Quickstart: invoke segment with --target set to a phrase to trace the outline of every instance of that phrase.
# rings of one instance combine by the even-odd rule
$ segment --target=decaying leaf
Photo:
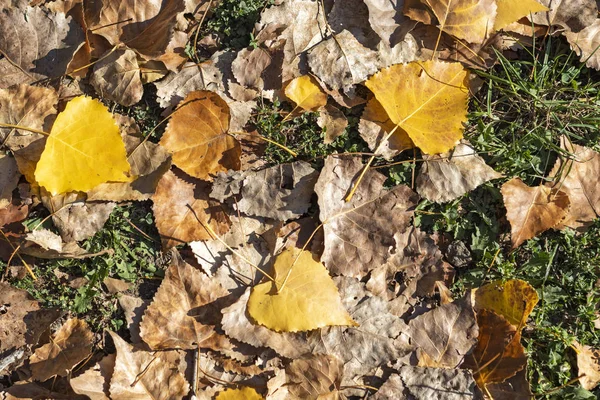
[[[212,180],[212,176],[218,172],[232,169],[236,170],[240,168],[240,146],[238,141],[228,134],[230,114],[228,105],[218,94],[207,91],[196,91],[187,95],[172,115],[160,143],[173,155],[173,163],[187,173],[199,179]]]
[[[501,190],[507,212],[507,218],[511,225],[511,235],[512,247],[516,248],[525,241],[561,223],[568,213],[570,206],[570,200],[567,194],[561,190],[541,185],[536,187],[529,187],[518,178],[513,178],[502,186]]]
[[[75,393],[88,396],[92,400],[110,400],[109,394],[110,382],[114,369],[116,358],[115,354],[111,354],[106,356],[92,367],[82,374],[77,377],[70,380],[69,382]]]
[[[253,287],[247,306],[248,313],[254,321],[276,331],[293,332],[311,330],[327,326],[338,325],[352,325],[356,324],[341,303],[337,288],[323,265],[315,259],[310,252],[294,248],[283,251],[274,261],[272,276],[275,282],[267,281]]]
[[[530,400],[535,397],[531,390],[529,381],[527,379],[527,372],[525,367],[524,369],[520,371],[514,376],[501,383],[490,384],[486,385],[486,390],[494,400]]]
[[[71,369],[80,362],[84,360],[91,354],[93,341],[93,335],[85,321],[75,318],[66,321],[64,325],[58,330],[50,342],[39,348],[35,352],[30,358],[30,362],[33,378],[39,381],[45,381],[55,376],[66,376]]]
[[[104,98],[115,101],[120,104],[126,106],[132,106],[141,100],[143,93],[143,89],[140,71],[135,52],[128,49],[117,49],[101,57],[94,66],[93,72],[90,78],[90,82],[98,94]]]
[[[579,381],[584,389],[591,390],[595,388],[600,382],[600,351],[589,346],[580,344],[575,341],[572,345],[577,353],[577,362],[578,372],[580,376]]]
[[[462,124],[466,119],[468,93],[467,72],[460,63],[450,63],[439,61],[428,61],[395,65],[381,70],[364,83],[373,93],[395,126],[404,131],[425,154],[443,153],[451,149],[462,138],[463,132]]]
[[[585,26],[585,28],[578,32],[567,31],[565,35],[570,44],[572,49],[579,55],[581,56],[581,61],[586,63],[587,66],[600,71],[600,55],[597,50],[600,45],[600,19],[597,19],[589,25]]]
[[[0,209],[7,207],[10,203],[12,199],[12,193],[14,189],[16,189],[20,176],[21,176],[18,170],[17,164],[14,158],[0,151]]]
[[[475,151],[468,142],[458,143],[453,151],[436,155],[424,156],[425,161],[416,180],[417,192],[426,199],[438,203],[451,201],[474,189],[483,183],[492,179],[496,179],[502,176],[487,165],[483,159],[477,155]]]
[[[483,309],[491,310],[504,317],[506,320],[517,328],[523,328],[529,315],[537,303],[539,298],[535,289],[528,283],[521,280],[513,279],[505,282],[498,281],[487,284],[475,290],[474,301],[474,307],[476,311]]]
[[[243,86],[248,88],[252,88],[261,91],[264,87],[264,82],[262,76],[263,71],[271,64],[271,56],[268,51],[262,48],[248,48],[240,50],[232,65],[232,72],[237,81]]]
[[[290,394],[290,399],[323,399],[327,398],[336,399],[342,399],[346,397],[340,393],[343,370],[343,364],[341,360],[334,356],[328,355],[313,355],[304,358],[294,359],[286,368],[286,386]]]
[[[540,3],[547,7],[549,11],[543,11],[533,14],[531,19],[535,24],[560,27],[568,32],[578,32],[592,25],[598,16],[598,10],[597,3],[593,0],[581,0],[576,2],[565,0],[539,0]]]
[[[319,110],[319,117],[317,120],[317,124],[323,129],[325,129],[324,143],[329,144],[334,142],[336,138],[342,135],[348,125],[348,120],[342,111],[333,105],[329,104]]]
[[[418,196],[406,186],[401,185],[389,190],[382,188],[386,176],[369,169],[364,178],[364,184],[361,184],[350,202],[345,202],[344,197],[354,178],[363,167],[359,158],[329,156],[325,161],[325,165],[315,187],[320,208],[320,218],[324,226],[325,246],[322,261],[333,274],[362,277],[372,269],[386,262],[391,256],[390,249],[395,245],[394,234],[403,231],[408,227]]]
[[[224,90],[222,82],[223,78],[222,73],[215,64],[214,60],[210,60],[205,62],[197,64],[191,62],[184,64],[179,72],[175,73],[171,72],[163,79],[155,83],[157,90],[157,100],[160,106],[165,108],[170,107],[174,107],[184,99],[188,93],[201,90],[212,90],[210,91]]]

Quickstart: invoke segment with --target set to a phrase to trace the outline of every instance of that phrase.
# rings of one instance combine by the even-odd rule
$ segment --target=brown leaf
[[[571,49],[581,56],[581,62],[585,62],[587,66],[600,71],[600,56],[597,51],[597,49],[600,44],[600,19],[597,19],[580,31],[575,33],[570,31],[566,31],[565,35],[571,46]]]
[[[319,116],[316,123],[323,129],[325,130],[324,144],[332,144],[336,139],[344,133],[346,128],[348,125],[348,121],[344,113],[335,106],[329,104],[319,110]]]
[[[131,106],[137,103],[141,100],[143,93],[143,88],[140,73],[140,68],[138,64],[135,52],[128,49],[117,49],[102,56],[94,66],[92,74],[90,78],[90,83],[101,97],[114,101],[124,106]]]
[[[183,261],[178,254],[174,253],[172,262],[152,302],[145,311],[140,328],[141,338],[153,349],[194,349],[199,346],[203,347],[203,342],[215,334],[213,326],[203,324],[197,320],[197,316],[212,316],[218,314],[220,319],[219,309],[212,303],[229,293],[216,282],[198,270]]]
[[[24,220],[28,214],[29,208],[27,205],[19,204],[17,201],[13,200],[13,202],[6,207],[0,209],[0,228],[7,225]]]
[[[251,88],[261,91],[264,87],[264,82],[262,76],[263,71],[271,64],[271,56],[265,49],[259,48],[246,48],[239,51],[237,56],[232,65],[232,72],[237,81],[244,87]]]
[[[110,332],[117,350],[114,372],[110,384],[110,399],[115,400],[126,400],[137,399],[141,400],[172,399],[181,399],[189,392],[189,385],[185,378],[174,363],[170,362],[166,356],[160,353],[150,352],[135,349],[114,333]]]
[[[0,209],[6,208],[12,202],[12,193],[16,188],[21,175],[18,171],[17,164],[14,158],[0,151]]]
[[[132,345],[142,342],[140,335],[140,324],[144,313],[149,303],[140,298],[127,295],[123,295],[119,297],[119,305],[123,310],[127,324],[127,327],[130,333]]]
[[[502,186],[501,190],[507,212],[507,218],[511,225],[511,232],[512,248],[516,248],[525,241],[561,223],[568,213],[570,206],[570,198],[564,191],[550,188],[546,186],[529,187],[518,178],[513,178]]]
[[[110,400],[109,394],[110,380],[113,374],[115,365],[116,358],[115,354],[111,354],[106,356],[92,367],[82,374],[70,380],[70,384],[75,393],[88,396],[92,400]]]
[[[598,10],[597,3],[593,0],[582,0],[575,2],[564,0],[536,0],[551,10],[547,12],[540,12],[534,13],[532,18],[528,15],[527,17],[531,19],[534,23],[539,25],[556,26],[563,28],[568,32],[579,32],[592,25],[593,25],[598,15]]]
[[[163,247],[167,249],[183,243],[214,239],[201,224],[207,224],[220,236],[229,230],[230,224],[226,214],[218,203],[208,198],[208,188],[206,183],[198,181],[194,184],[176,176],[174,172],[168,171],[160,180],[155,194],[151,197],[154,203],[153,210],[156,222],[156,226],[161,236]]]
[[[313,355],[293,360],[286,368],[286,375],[287,387],[292,399],[343,399],[347,398],[340,392],[343,372],[343,364],[341,360],[334,356],[328,355]]]
[[[487,391],[494,400],[530,400],[535,397],[531,390],[529,381],[527,379],[527,372],[525,368],[516,374],[515,376],[508,379],[502,383],[490,384],[486,386]]]
[[[189,62],[182,66],[179,72],[171,72],[163,79],[155,83],[157,90],[157,100],[160,106],[164,108],[174,107],[184,99],[188,93],[201,90],[206,90],[215,91],[224,90],[222,81],[223,77],[222,73],[216,65],[214,60],[210,60],[197,64]]]
[[[577,353],[577,358],[578,374],[583,377],[578,378],[582,387],[587,390],[592,390],[597,386],[600,381],[600,351],[589,346],[579,344],[577,341],[572,344]]]
[[[451,152],[434,155],[424,155],[425,162],[422,167],[416,180],[417,192],[429,201],[441,203],[451,201],[474,189],[485,182],[502,177],[503,176],[488,166],[482,158],[478,156],[472,147],[468,142],[464,141],[456,146]]]
[[[26,234],[20,244],[20,253],[43,259],[72,258],[79,259],[101,255],[109,251],[102,251],[98,253],[89,253],[79,246],[74,242],[63,242],[60,236],[46,229],[39,229]]]
[[[103,281],[104,285],[107,287],[108,291],[110,294],[114,294],[126,291],[130,289],[130,284],[124,280],[112,278],[110,277],[106,277]]]
[[[229,107],[226,102],[215,93],[206,91],[196,91],[187,95],[172,115],[160,143],[173,155],[173,163],[187,173],[199,179],[212,180],[212,176],[218,172],[232,169],[236,170],[240,168],[240,158],[241,152],[239,142],[227,133],[229,128]]]
[[[350,202],[344,202],[344,197],[354,178],[364,168],[359,158],[329,156],[325,161],[325,165],[315,187],[320,208],[320,218],[324,225],[325,247],[322,260],[332,273],[357,277],[363,277],[372,269],[386,262],[391,256],[389,250],[395,245],[394,236],[395,232],[402,232],[408,227],[418,196],[406,186],[401,185],[389,190],[383,188],[385,176],[373,170],[367,171],[363,181]]]
[[[459,300],[443,305],[416,317],[409,322],[409,329],[407,333],[416,347],[420,366],[450,368],[456,368],[462,363],[464,356],[477,344],[478,328],[475,318],[475,314],[470,304],[464,300]]]
[[[40,381],[45,381],[55,376],[66,376],[71,369],[80,362],[84,360],[91,354],[93,341],[93,335],[85,321],[75,318],[66,321],[64,325],[57,331],[49,343],[37,349],[34,354],[30,357],[30,362],[33,379]]]

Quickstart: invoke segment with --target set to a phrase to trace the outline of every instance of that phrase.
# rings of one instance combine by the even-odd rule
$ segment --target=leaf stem
[[[50,136],[50,134],[44,131],[32,128],[12,124],[0,123],[0,127],[1,127],[24,130],[44,135],[45,136]]]
[[[298,157],[298,154],[284,145],[272,140],[265,137],[259,134],[254,135],[242,132],[237,132],[233,133],[229,133],[232,135],[240,135],[244,136],[255,137],[265,141],[278,147],[286,151],[294,157]]]

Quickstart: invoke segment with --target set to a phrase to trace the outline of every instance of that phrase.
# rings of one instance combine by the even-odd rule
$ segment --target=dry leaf
[[[262,76],[263,71],[271,64],[271,56],[265,49],[259,48],[246,48],[239,51],[237,56],[232,65],[232,72],[236,80],[243,86],[247,88],[252,88],[261,91],[264,87],[264,82]]]
[[[323,93],[319,85],[313,77],[309,75],[305,75],[296,78],[287,84],[285,91],[285,95],[297,105],[295,106],[307,111],[312,111],[326,105],[327,101],[327,95]]]
[[[345,397],[340,391],[343,372],[343,362],[335,356],[327,355],[312,355],[304,358],[295,359],[285,368],[286,374],[286,387],[290,394],[290,399],[298,399],[302,400],[307,399],[345,399]]]
[[[570,206],[570,199],[564,191],[550,188],[546,186],[529,187],[518,178],[513,178],[502,186],[501,190],[507,212],[507,218],[511,225],[511,234],[512,248],[516,248],[525,241],[561,223],[568,213]]]
[[[17,163],[14,158],[0,151],[0,209],[6,208],[12,202],[12,193],[16,188],[21,175],[18,171]]]
[[[126,295],[119,296],[119,305],[123,310],[127,324],[127,327],[130,333],[132,343],[135,344],[142,342],[140,335],[140,328],[139,326],[146,308],[150,304],[140,298]]]
[[[325,161],[325,165],[315,187],[320,208],[320,219],[323,223],[325,246],[322,260],[332,273],[357,277],[363,277],[372,269],[386,262],[391,256],[390,249],[395,246],[394,234],[405,230],[409,225],[418,197],[408,186],[401,185],[389,190],[383,188],[385,176],[373,170],[367,171],[364,178],[364,184],[360,185],[350,202],[344,202],[344,197],[354,178],[364,168],[359,158],[329,156]]]
[[[275,281],[266,280],[262,283],[253,287],[247,306],[248,313],[252,319],[258,323],[276,331],[293,332],[311,330],[327,326],[338,325],[356,325],[342,304],[336,287],[324,266],[309,252],[294,248],[282,251],[275,259],[272,276]]]
[[[530,385],[527,379],[527,373],[526,369],[523,369],[514,376],[508,379],[502,383],[490,384],[486,386],[486,390],[494,400],[530,400],[535,397],[531,390]]]
[[[75,318],[66,321],[62,327],[57,331],[49,343],[37,349],[34,354],[30,357],[30,363],[33,379],[40,381],[45,381],[55,376],[66,376],[73,367],[85,359],[91,354],[93,342],[93,335],[85,321]]]
[[[120,279],[110,278],[112,277],[107,277],[102,281],[107,288],[110,294],[114,294],[126,291],[130,289],[130,283]]]
[[[584,375],[578,379],[582,387],[587,390],[592,390],[597,386],[600,381],[600,351],[589,346],[580,344],[575,341],[571,346],[577,351],[577,359],[578,375]]]
[[[110,100],[114,101],[124,106],[131,106],[139,102],[143,95],[143,88],[138,64],[135,51],[127,49],[117,49],[106,54],[102,56],[94,66],[92,74],[90,78],[90,83],[101,97]]]
[[[417,354],[420,366],[450,368],[456,368],[462,363],[464,356],[477,344],[478,329],[474,312],[468,301],[459,300],[452,303],[443,305],[416,317],[409,322],[409,329],[407,333],[411,338],[413,343],[417,348]]]
[[[160,143],[173,155],[173,163],[187,173],[199,179],[212,180],[212,176],[218,172],[232,169],[236,170],[240,168],[240,146],[236,139],[227,134],[229,127],[229,105],[215,93],[206,91],[196,91],[187,95],[172,115]]]
[[[520,1],[508,0],[496,0],[497,9],[497,13],[492,31],[495,31],[503,29],[524,17],[529,17],[532,13],[550,11],[547,7],[534,0],[524,0]]]
[[[462,138],[463,132],[462,123],[466,121],[468,95],[467,72],[460,63],[448,63],[440,61],[428,61],[395,65],[380,71],[364,83],[374,94],[396,127],[404,131],[425,154],[443,153],[451,149]]]
[[[229,388],[219,393],[215,398],[215,400],[242,400],[240,399],[249,400],[261,400],[264,398],[258,394],[254,388],[248,387],[244,387],[237,389]]]
[[[70,380],[69,382],[72,388],[75,393],[88,396],[92,400],[110,400],[109,396],[110,380],[113,375],[116,357],[113,353],[110,355],[106,356],[92,367],[82,374]]]
[[[206,183],[199,181],[193,184],[178,177],[171,170],[162,177],[152,198],[154,204],[153,209],[157,228],[161,237],[163,247],[167,249],[183,243],[201,240],[214,239],[202,225],[206,224],[211,227],[218,235],[222,235],[229,230],[230,224],[226,214],[218,203],[208,198],[208,188]]]
[[[539,299],[537,292],[530,284],[521,280],[513,279],[505,282],[499,281],[489,283],[475,290],[474,297],[474,307],[476,311],[483,309],[491,310],[504,317],[510,323],[518,329],[523,329],[529,315],[537,303]]]
[[[146,400],[180,400],[189,392],[189,385],[185,378],[174,363],[170,362],[164,353],[153,353],[135,349],[114,333],[110,332],[117,351],[114,371],[110,384],[110,399],[115,400],[129,400],[133,399]]]
[[[441,203],[451,201],[474,189],[483,183],[503,176],[487,165],[483,159],[477,155],[475,151],[468,142],[458,143],[453,151],[436,155],[424,156],[425,161],[416,180],[417,192],[429,201]]]
[[[346,128],[348,125],[348,121],[344,113],[336,107],[329,104],[319,110],[319,116],[316,123],[325,131],[324,144],[332,144],[336,139],[344,133]]]
[[[188,93],[201,90],[209,90],[213,91],[224,90],[222,86],[223,75],[212,59],[205,62],[197,64],[189,62],[182,66],[181,70],[177,73],[171,72],[163,79],[155,83],[157,90],[157,100],[160,106],[164,108],[175,106],[183,100]]]
[[[551,10],[547,12],[538,12],[534,14],[532,19],[529,15],[527,17],[531,19],[537,25],[557,26],[564,29],[568,32],[578,32],[592,25],[598,16],[598,10],[597,3],[593,0],[581,0],[577,1],[561,0],[539,0],[540,3]]]
[[[600,45],[600,19],[596,19],[595,21],[580,31],[575,33],[576,32],[567,31],[565,35],[571,46],[571,49],[581,56],[581,62],[585,62],[588,67],[600,70],[600,55],[597,50]]]

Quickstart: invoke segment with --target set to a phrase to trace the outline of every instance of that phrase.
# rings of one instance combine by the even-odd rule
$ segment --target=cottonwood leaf
[[[145,311],[149,304],[149,301],[145,301],[138,297],[131,296],[124,294],[119,297],[119,304],[122,309],[125,316],[127,329],[130,331],[131,344],[137,344],[142,342],[140,335],[140,328],[139,326]]]
[[[261,400],[264,398],[259,394],[258,394],[254,388],[246,387],[248,386],[237,389],[229,388],[219,393],[215,398],[215,400],[236,400],[240,399],[249,400]]]
[[[466,121],[468,95],[467,72],[460,63],[450,63],[439,61],[428,61],[394,65],[380,71],[364,83],[374,94],[396,127],[404,131],[425,154],[443,153],[454,147],[463,135],[462,123]]]
[[[390,46],[395,42],[400,32],[401,26],[409,24],[409,22],[403,14],[402,9],[404,2],[396,0],[366,0],[365,3],[368,8],[369,16],[369,22],[373,30],[377,33],[384,43]]]
[[[440,306],[409,321],[409,329],[407,333],[411,338],[413,343],[417,348],[417,354],[420,366],[448,368],[456,368],[462,363],[464,356],[477,344],[478,328],[474,312],[469,302],[460,300]]]
[[[591,390],[595,388],[600,381],[600,351],[589,346],[580,344],[575,341],[572,345],[576,351],[577,355],[577,364],[579,377],[579,381],[582,387],[587,390]]]
[[[65,110],[58,115],[46,142],[45,148],[35,170],[35,178],[38,183],[54,195],[70,191],[86,191],[102,183],[109,181],[116,181],[125,182],[131,180],[127,175],[131,167],[126,159],[125,147],[121,138],[118,127],[108,109],[99,101],[84,96],[80,96],[68,102]],[[60,164],[62,168],[55,167]]]
[[[32,372],[32,377],[36,380],[41,381],[45,381],[55,376],[66,376],[71,369],[80,362],[84,360],[91,354],[93,342],[93,334],[85,321],[75,318],[66,321],[64,325],[57,331],[49,343],[37,349],[34,354],[30,357],[30,365]]]
[[[600,214],[600,191],[591,178],[600,174],[600,154],[589,148],[570,143],[564,136],[561,140],[561,147],[573,155],[566,159],[559,156],[549,176],[557,178],[560,189],[568,195],[570,203],[570,207],[564,220],[560,222],[557,228],[562,229],[566,226],[581,232],[585,231]]]
[[[550,10],[546,12],[538,12],[529,17],[535,24],[539,25],[556,26],[562,28],[567,32],[572,32],[576,33],[594,24],[598,16],[598,10],[597,3],[593,0],[581,0],[576,2],[565,0],[539,0],[540,3]]]
[[[61,13],[51,13],[41,7],[26,7],[22,9],[14,6],[0,13],[0,52],[4,57],[0,61],[0,88],[5,88],[23,83],[30,83],[47,78],[58,78],[64,75],[75,53],[84,43],[84,32],[72,17],[68,17]]]
[[[129,49],[117,49],[102,56],[94,66],[92,74],[90,78],[90,83],[101,97],[114,101],[124,106],[131,106],[139,102],[143,95],[143,89],[140,71],[135,52]]]
[[[109,396],[110,380],[113,375],[116,357],[113,353],[103,358],[91,368],[75,378],[70,379],[69,384],[75,393],[87,396],[92,400],[110,400]]]
[[[264,87],[264,83],[262,75],[265,70],[271,63],[271,56],[267,50],[260,48],[246,48],[239,51],[237,56],[232,65],[232,73],[235,78],[243,87],[255,89],[261,91]]]
[[[184,64],[179,72],[171,72],[163,79],[155,83],[157,90],[157,100],[160,106],[164,108],[174,107],[184,99],[187,94],[195,91],[204,90],[219,91],[224,90],[223,85],[223,75],[213,60],[209,60],[202,63],[197,64],[190,62]]]
[[[571,46],[571,49],[577,53],[580,57],[581,62],[585,62],[588,67],[600,70],[600,55],[597,50],[600,45],[600,19],[596,19],[593,23],[576,33],[567,31],[565,35]]]
[[[60,236],[49,230],[45,229],[38,229],[26,234],[20,244],[20,253],[43,259],[72,258],[79,259],[96,256],[106,252],[90,253],[78,246],[76,242],[63,242]]]
[[[570,206],[570,198],[564,191],[541,185],[536,187],[529,187],[518,178],[513,178],[502,186],[501,191],[507,212],[507,218],[511,225],[511,234],[512,248],[516,248],[525,241],[561,223],[568,213]]]
[[[153,349],[194,349],[202,346],[202,342],[215,334],[213,326],[203,324],[197,320],[197,314],[201,309],[203,314],[220,312],[212,303],[229,293],[226,290],[199,270],[184,262],[176,252],[171,264],[152,302],[145,311],[140,327],[141,338]]]
[[[486,386],[486,390],[494,400],[530,400],[535,397],[531,390],[529,381],[527,379],[527,372],[525,368],[514,376],[501,383],[490,384]]]
[[[163,248],[167,249],[183,243],[212,239],[211,235],[201,224],[205,224],[211,227],[219,236],[229,231],[230,225],[227,215],[219,203],[208,198],[208,186],[205,182],[199,181],[192,183],[177,176],[172,170],[163,175],[152,198],[156,226],[161,237]]]
[[[458,143],[453,151],[436,155],[424,156],[425,161],[416,180],[417,192],[423,197],[433,202],[446,202],[451,201],[469,192],[485,182],[502,177],[502,175],[489,167],[468,142]]]
[[[314,78],[308,75],[304,75],[296,78],[289,82],[285,89],[285,95],[297,105],[295,106],[307,111],[317,110],[318,108],[326,105],[327,101],[327,95],[323,93],[320,87]]]
[[[185,378],[174,363],[170,361],[163,353],[148,352],[141,350],[136,350],[113,332],[109,332],[114,342],[116,349],[116,358],[114,370],[110,383],[110,399],[115,400],[128,400],[132,399],[147,400],[154,400],[181,399],[189,392],[189,385]]]
[[[521,1],[507,0],[496,0],[497,9],[497,13],[492,31],[495,31],[503,29],[524,17],[527,17],[537,12],[541,12],[550,11],[547,7],[534,0],[525,0]]]
[[[327,104],[319,110],[319,116],[316,123],[325,131],[324,144],[332,144],[336,139],[344,133],[346,128],[348,125],[348,121],[344,113],[339,109],[333,105]]]
[[[21,174],[19,173],[17,164],[14,158],[0,151],[0,209],[7,207],[10,203],[12,199],[12,193],[17,186]]]
[[[391,257],[390,250],[395,245],[394,236],[395,232],[403,232],[408,226],[418,199],[417,195],[407,186],[401,185],[389,190],[383,187],[385,176],[373,170],[367,171],[364,178],[364,184],[360,185],[350,202],[345,202],[344,197],[353,180],[364,166],[357,157],[339,157],[329,156],[325,161],[324,167],[315,186],[320,210],[320,219],[323,224],[325,248],[321,259],[332,273],[356,277],[363,277],[372,269],[384,263]]]
[[[341,303],[338,291],[327,270],[310,252],[294,248],[285,250],[277,256],[274,262],[272,276],[276,282],[266,281],[253,287],[247,306],[248,313],[256,323],[263,325],[270,329],[287,332],[307,331],[327,326],[338,325],[352,325],[356,324]]]
[[[218,172],[232,169],[236,170],[240,168],[240,159],[241,151],[239,142],[228,133],[230,114],[228,105],[218,94],[207,91],[196,91],[187,95],[172,115],[160,143],[164,147],[172,154],[173,163],[188,174],[197,178],[207,180],[212,180],[212,176]]]
[[[527,359],[524,348],[520,342],[520,332],[503,317],[490,310],[482,309],[477,312],[477,323],[479,327],[478,343],[473,353],[467,356],[462,367],[474,370],[474,375],[479,387],[483,390],[487,384],[504,382],[526,367]]]
[[[306,357],[293,360],[285,369],[286,373],[286,387],[290,394],[290,399],[321,399],[325,398],[338,399],[345,399],[346,397],[340,392],[344,366],[342,361],[333,355],[311,355]]]
[[[459,369],[427,368],[408,366],[402,366],[397,373],[393,373],[372,398],[378,400],[390,400],[402,398],[408,398],[416,400],[479,400],[481,399],[471,372]]]
[[[475,290],[474,301],[474,307],[476,311],[483,309],[491,310],[504,317],[510,323],[518,328],[524,328],[528,317],[538,302],[539,298],[536,290],[528,283],[522,280],[512,279],[505,282],[497,281],[487,284]]]

